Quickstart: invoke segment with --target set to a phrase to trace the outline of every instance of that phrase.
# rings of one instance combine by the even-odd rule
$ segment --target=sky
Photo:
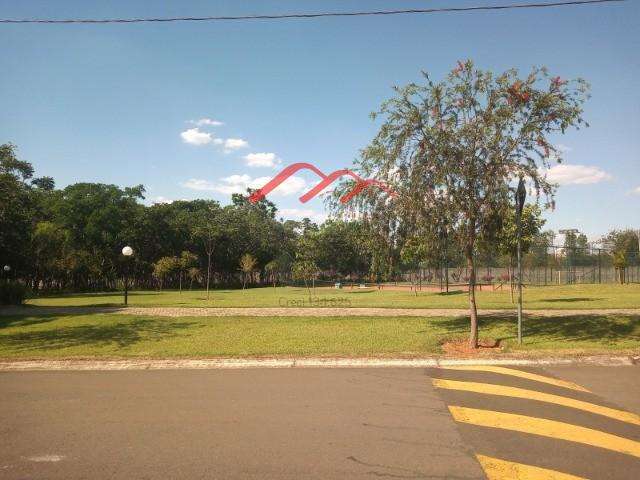
[[[564,150],[564,164],[550,173],[559,184],[555,211],[545,212],[546,229],[578,228],[593,240],[613,228],[640,228],[640,38],[640,1],[632,0],[619,4],[494,12],[245,22],[85,25],[0,25],[0,143],[11,142],[17,145],[20,158],[32,162],[38,176],[53,176],[59,188],[78,182],[100,182],[127,186],[144,184],[148,203],[205,197],[228,203],[232,192],[259,187],[286,165],[297,162],[311,162],[326,173],[351,166],[359,151],[371,141],[380,125],[368,115],[393,94],[392,87],[420,80],[421,69],[440,80],[462,59],[472,58],[478,67],[500,72],[513,66],[527,72],[534,65],[547,65],[552,74],[567,78],[582,77],[591,83],[592,95],[583,113],[591,128],[568,132],[555,143]],[[189,16],[411,8],[514,3],[497,0],[383,1],[195,1],[155,2],[130,0],[109,2],[0,0],[0,18],[81,18]],[[321,198],[302,204],[297,198],[319,181],[313,173],[298,173],[269,196],[285,218],[323,220],[326,215]]]

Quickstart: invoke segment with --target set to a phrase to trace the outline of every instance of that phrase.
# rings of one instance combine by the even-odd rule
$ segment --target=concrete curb
[[[264,368],[422,368],[467,365],[539,366],[552,365],[626,366],[640,364],[640,357],[624,356],[587,356],[574,358],[551,357],[538,359],[459,359],[437,358],[411,359],[339,358],[261,359],[193,359],[123,360],[38,360],[0,361],[0,371],[95,371],[140,370],[197,369],[241,369]]]

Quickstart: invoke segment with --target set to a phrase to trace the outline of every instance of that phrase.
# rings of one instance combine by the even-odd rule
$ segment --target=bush
[[[25,286],[19,283],[10,282],[12,283],[0,283],[0,305],[21,305],[25,298],[26,294],[26,290]]]

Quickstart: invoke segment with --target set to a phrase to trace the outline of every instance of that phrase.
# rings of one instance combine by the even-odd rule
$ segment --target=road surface
[[[447,368],[276,369],[52,372],[0,372],[0,478],[5,479],[374,479],[491,479],[521,478],[574,479],[640,479],[640,366],[612,367],[581,366],[577,367],[451,369]]]

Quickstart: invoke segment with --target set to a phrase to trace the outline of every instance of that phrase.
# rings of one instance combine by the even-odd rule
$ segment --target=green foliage
[[[241,271],[246,274],[249,274],[256,270],[257,260],[251,253],[246,253],[241,256],[239,264]]]
[[[626,264],[625,267],[628,266],[640,265],[640,231],[635,231],[631,229],[624,230],[613,230],[606,235],[602,240],[609,248],[612,252],[614,257],[614,266],[616,254],[620,260],[624,256]]]
[[[170,276],[181,271],[182,266],[180,260],[176,257],[161,257],[154,265],[154,269],[153,274],[160,282],[161,288],[163,284],[165,279]]]
[[[318,273],[318,267],[314,261],[308,260],[296,260],[292,265],[292,278],[296,281],[303,281],[308,292],[311,296],[311,292],[309,284],[312,282]]]
[[[553,144],[554,135],[584,124],[581,107],[588,96],[588,85],[582,80],[567,81],[551,77],[546,68],[534,68],[524,77],[514,68],[497,75],[476,68],[471,61],[459,64],[444,80],[436,82],[425,72],[423,84],[412,83],[395,89],[395,96],[382,104],[380,110],[372,115],[374,119],[380,116],[384,120],[378,133],[356,162],[356,168],[366,177],[373,176],[390,184],[396,195],[391,197],[377,189],[368,189],[346,208],[355,208],[381,232],[385,232],[390,246],[402,245],[410,238],[434,238],[442,223],[465,256],[470,273],[469,281],[472,345],[477,345],[477,318],[475,300],[475,277],[474,258],[479,240],[496,238],[500,228],[499,217],[513,202],[513,182],[521,178],[529,182],[539,196],[544,196],[549,204],[553,201],[554,187],[541,172],[550,166],[552,160],[560,161],[562,153]],[[334,207],[340,206],[337,200],[353,183],[347,182],[335,190]]]
[[[523,254],[526,254],[539,236],[542,228],[546,222],[542,217],[542,213],[540,207],[535,204],[528,204],[524,206],[521,218],[521,246]],[[518,228],[517,226],[515,208],[508,208],[500,214],[500,218],[502,223],[497,233],[497,241],[498,249],[503,253],[512,257],[516,257],[517,249]]]
[[[243,274],[243,290],[246,286],[247,280],[255,270],[257,265],[257,260],[254,256],[249,253],[246,253],[241,256],[239,263],[240,269]]]

